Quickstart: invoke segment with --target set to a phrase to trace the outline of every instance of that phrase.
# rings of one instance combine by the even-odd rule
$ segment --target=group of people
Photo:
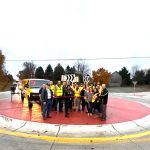
[[[103,120],[106,120],[106,113],[108,98],[108,91],[105,84],[100,85],[99,81],[96,86],[90,85],[84,85],[82,82],[80,85],[76,83],[70,84],[70,82],[65,82],[61,83],[61,81],[58,81],[56,85],[53,84],[53,81],[49,81],[51,82],[47,84],[43,84],[42,87],[39,92],[41,100],[42,114],[44,120],[51,117],[50,115],[51,111],[55,111],[64,112],[65,117],[69,117],[69,112],[74,111],[87,111],[85,112],[89,115],[88,116],[100,117],[102,121]]]

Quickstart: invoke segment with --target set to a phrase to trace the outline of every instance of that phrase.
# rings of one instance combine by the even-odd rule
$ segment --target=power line
[[[108,57],[94,58],[79,58],[81,59],[77,58],[79,59],[75,58],[71,58],[57,59],[31,59],[33,60],[29,59],[7,59],[4,61],[22,61],[26,62],[31,61],[68,61],[83,60],[87,61],[86,60],[88,61],[101,60],[112,60],[127,59],[149,59],[150,57],[150,56],[145,56],[141,57]]]

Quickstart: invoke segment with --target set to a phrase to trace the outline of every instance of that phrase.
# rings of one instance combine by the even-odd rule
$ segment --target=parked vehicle
[[[20,91],[21,89],[21,95],[22,99],[26,98],[28,101],[28,107],[31,108],[32,108],[34,102],[36,102],[40,104],[40,102],[39,91],[43,84],[46,84],[50,82],[49,80],[43,79],[23,79],[22,81]]]

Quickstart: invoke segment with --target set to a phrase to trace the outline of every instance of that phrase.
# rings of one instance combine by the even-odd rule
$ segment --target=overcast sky
[[[150,0],[75,0],[0,0],[0,47],[7,60],[18,59],[32,60],[37,59],[81,58],[122,57],[135,57],[150,56]],[[101,67],[104,67],[111,72],[120,70],[124,65],[130,70],[133,65],[139,65],[142,69],[150,68],[150,59],[133,59],[131,60],[109,60],[87,61],[91,70],[96,70]],[[15,76],[22,67],[23,62],[18,62],[6,61],[6,70]],[[34,62],[37,66],[41,66],[45,69],[48,64],[52,64],[53,69],[60,61],[45,62]],[[70,66],[74,65],[75,61],[64,61],[60,62],[65,68],[68,63]]]

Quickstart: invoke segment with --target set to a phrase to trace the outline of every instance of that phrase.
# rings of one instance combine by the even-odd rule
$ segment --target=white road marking
[[[11,99],[9,97],[7,98],[0,98],[0,100],[6,100]]]

